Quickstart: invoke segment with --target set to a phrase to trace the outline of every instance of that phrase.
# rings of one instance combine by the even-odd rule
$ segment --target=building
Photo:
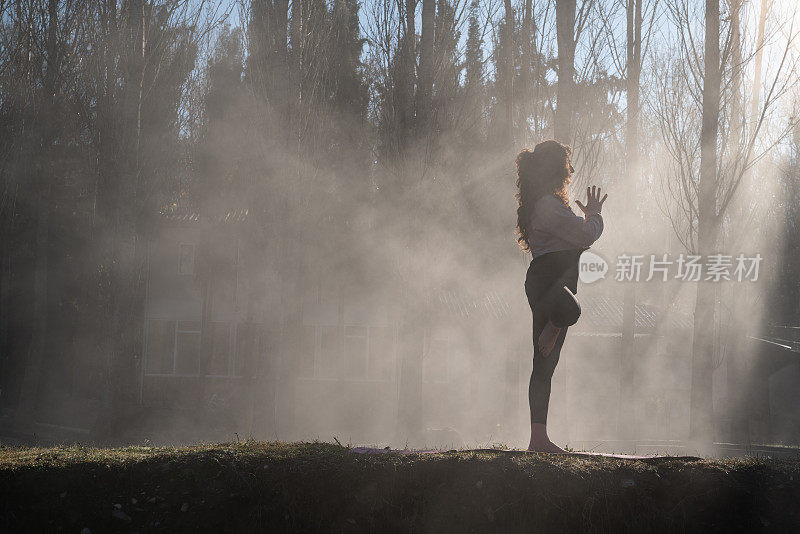
[[[144,339],[145,351],[140,380],[140,403],[147,409],[210,413],[197,435],[230,439],[234,435],[286,440],[309,439],[355,443],[404,445],[411,427],[418,427],[414,443],[419,446],[469,446],[487,443],[465,442],[465,436],[496,442],[517,442],[528,430],[527,388],[531,362],[530,314],[523,293],[508,289],[466,291],[457,287],[431,287],[423,302],[410,303],[402,297],[402,285],[361,273],[356,285],[319,264],[305,273],[297,291],[287,298],[284,290],[288,283],[273,274],[253,280],[244,265],[250,247],[247,212],[239,209],[211,219],[189,214],[163,216],[163,230],[150,245]],[[554,380],[551,418],[554,435],[572,441],[611,440],[619,426],[623,302],[594,286],[581,288],[582,317],[567,341]],[[657,306],[636,305],[634,348],[637,359],[634,417],[638,436],[649,439],[682,439],[688,435],[691,370],[691,319],[677,312],[663,317]],[[726,398],[724,378],[715,385],[715,411],[724,415]],[[403,321],[409,312],[424,317],[413,332],[403,332]],[[784,382],[775,374],[769,371],[776,388]]]

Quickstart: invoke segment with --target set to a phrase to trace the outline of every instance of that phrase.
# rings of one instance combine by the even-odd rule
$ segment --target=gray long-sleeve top
[[[603,218],[599,213],[590,215],[585,218],[577,215],[558,198],[554,195],[548,194],[536,201],[531,219],[529,237],[531,252],[534,258],[550,252],[565,250],[589,248],[600,236],[603,230]]]

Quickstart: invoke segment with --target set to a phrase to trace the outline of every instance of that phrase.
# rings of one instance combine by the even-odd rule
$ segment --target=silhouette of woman
[[[531,438],[528,449],[545,452],[565,452],[549,440],[546,427],[552,376],[558,361],[568,328],[578,320],[581,310],[576,298],[579,260],[580,254],[599,238],[603,229],[602,206],[608,195],[600,199],[601,189],[594,186],[587,188],[587,203],[575,202],[585,215],[581,218],[570,209],[567,188],[574,170],[570,162],[572,152],[570,147],[554,140],[538,143],[533,150],[525,149],[519,153],[515,161],[517,173],[517,221],[518,243],[523,250],[532,254],[532,259],[526,275],[525,290],[533,316],[533,342],[534,346],[533,369],[529,385],[529,400],[531,415]]]

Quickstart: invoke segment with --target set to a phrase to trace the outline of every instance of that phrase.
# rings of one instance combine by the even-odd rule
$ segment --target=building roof
[[[469,319],[467,318],[501,319],[510,316],[511,306],[497,291],[489,291],[476,294],[467,294],[449,290],[441,290],[434,293],[432,300],[433,310],[447,317]]]
[[[512,313],[512,307],[504,296],[495,290],[478,293],[468,293],[449,290],[440,290],[433,293],[431,301],[432,311],[440,316],[456,320],[471,319],[480,319],[501,320],[509,318]],[[579,296],[582,312],[581,317],[574,329],[584,335],[603,334],[618,334],[622,333],[623,309],[623,302],[620,298],[605,296]],[[636,304],[635,309],[635,332],[639,334],[648,334],[654,331],[659,321],[661,310],[657,307],[645,304]],[[690,329],[693,323],[690,317],[674,310],[670,315],[668,329]]]
[[[578,323],[574,328],[580,331],[590,333],[621,333],[623,324],[623,299],[607,296],[579,296],[582,312]],[[636,304],[634,317],[635,323],[635,333],[651,333],[656,327],[663,312],[660,308],[646,304]],[[668,329],[690,329],[693,324],[692,318],[678,311],[672,311],[668,318],[669,322]]]

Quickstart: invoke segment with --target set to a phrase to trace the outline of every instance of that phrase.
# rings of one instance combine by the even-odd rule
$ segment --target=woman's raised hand
[[[586,205],[582,204],[579,200],[574,201],[583,212],[587,216],[601,213],[602,206],[609,194],[604,195],[600,200],[601,189],[600,187],[592,186],[587,188],[587,200]]]

